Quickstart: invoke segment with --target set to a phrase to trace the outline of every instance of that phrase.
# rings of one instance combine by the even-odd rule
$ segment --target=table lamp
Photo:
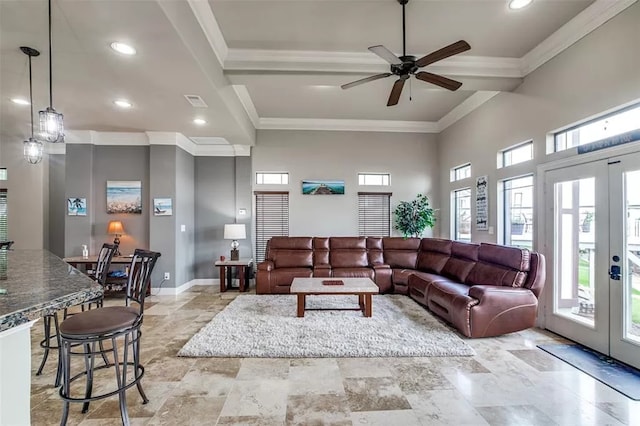
[[[119,237],[124,234],[123,226],[121,221],[110,221],[108,225],[108,234],[115,235],[113,243],[116,247],[115,251],[114,256],[120,256],[121,254],[119,250],[120,239]]]
[[[231,251],[230,260],[239,260],[239,249],[238,251],[239,243],[237,240],[246,238],[246,231],[245,224],[224,224],[224,239],[229,239],[233,240],[231,244]]]

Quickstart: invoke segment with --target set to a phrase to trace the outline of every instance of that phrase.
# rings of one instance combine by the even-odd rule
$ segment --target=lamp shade
[[[108,234],[120,235],[124,234],[124,231],[123,226],[121,221],[110,221],[108,225]]]
[[[245,224],[224,224],[224,239],[238,240],[239,239],[246,239],[246,231]]]

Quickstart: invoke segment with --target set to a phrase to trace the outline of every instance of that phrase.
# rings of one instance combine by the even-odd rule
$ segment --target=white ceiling
[[[402,54],[402,9],[396,0],[117,0],[53,0],[53,51],[54,107],[64,113],[66,129],[129,132],[152,131],[181,133],[200,144],[219,143],[222,137],[231,144],[254,145],[256,128],[358,128],[406,131],[438,131],[498,92],[514,90],[527,74],[635,0],[612,2],[608,0],[535,0],[531,6],[518,12],[507,9],[507,0],[411,0],[406,7],[407,53],[418,57],[463,38],[471,45],[471,50],[424,68],[464,82],[459,91],[451,92],[412,78],[405,87],[398,106],[385,107],[394,78],[390,77],[342,91],[339,85],[370,75],[388,71],[388,65],[366,48],[381,43],[397,54]],[[29,132],[29,108],[10,103],[10,97],[28,97],[27,57],[18,49],[24,45],[39,49],[43,55],[33,60],[34,110],[48,106],[47,0],[0,0],[0,131],[4,138],[25,138]],[[112,51],[108,45],[114,40],[132,43],[139,53],[131,58]],[[200,95],[209,106],[205,109],[194,109],[183,97],[188,94]],[[115,98],[126,98],[135,105],[126,112],[112,105]],[[198,115],[209,122],[201,128],[191,122]]]

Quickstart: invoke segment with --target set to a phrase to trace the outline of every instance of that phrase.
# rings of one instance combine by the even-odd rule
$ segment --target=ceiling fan
[[[399,77],[394,84],[388,100],[387,106],[392,106],[398,103],[405,82],[412,74],[418,79],[444,88],[453,91],[457,90],[463,83],[440,75],[418,70],[428,65],[446,58],[466,51],[470,49],[470,45],[466,41],[461,40],[435,51],[417,60],[415,56],[406,54],[405,8],[409,0],[397,0],[402,6],[403,51],[403,55],[398,57],[383,45],[372,46],[367,49],[380,57],[390,63],[390,72],[375,75],[351,82],[341,86],[342,89],[347,89],[365,83],[395,75]]]

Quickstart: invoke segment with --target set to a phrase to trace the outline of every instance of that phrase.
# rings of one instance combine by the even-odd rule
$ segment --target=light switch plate
[[[185,232],[186,230],[186,225],[182,224],[181,227],[181,232]]]

